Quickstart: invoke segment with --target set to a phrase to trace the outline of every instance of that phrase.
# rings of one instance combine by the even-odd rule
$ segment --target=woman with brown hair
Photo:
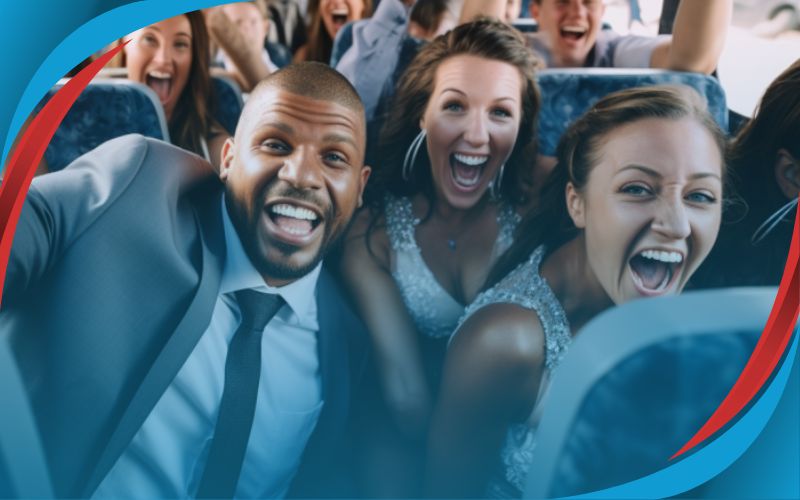
[[[535,81],[536,62],[516,30],[498,21],[484,19],[457,27],[424,47],[403,74],[383,132],[378,155],[384,162],[376,166],[367,197],[367,208],[360,213],[346,239],[342,262],[342,275],[372,336],[379,380],[375,389],[381,400],[375,409],[390,416],[372,419],[375,424],[397,426],[407,439],[423,442],[446,343],[465,307],[482,287],[488,268],[510,244],[519,216],[517,212],[525,198],[519,183],[534,166],[534,139],[540,99]],[[392,492],[400,497],[414,492]]]
[[[428,484],[433,497],[519,497],[529,468],[536,429],[552,371],[556,369],[575,332],[603,309],[637,298],[679,293],[713,246],[719,229],[724,171],[725,138],[698,95],[686,87],[646,87],[609,94],[572,125],[562,137],[557,152],[558,163],[543,188],[539,207],[522,223],[516,241],[490,274],[489,287],[468,307],[448,348],[439,402],[433,417],[429,441]]]
[[[745,286],[777,286],[780,282],[786,262],[793,229],[793,214],[796,210],[800,188],[800,58],[769,84],[752,120],[742,128],[733,142],[731,153],[731,175],[735,200],[731,207],[731,223],[723,222],[718,243],[705,263],[692,281],[692,285],[698,287]]]
[[[333,47],[333,42],[340,29],[347,23],[369,17],[372,12],[372,0],[317,0],[309,3],[309,11],[311,15],[309,26],[308,42],[297,50],[294,56],[294,62],[313,61],[329,64]]]
[[[209,68],[209,38],[202,12],[194,11],[144,27],[125,38],[129,41],[124,49],[128,78],[146,85],[156,93],[164,108],[172,143],[206,158],[215,165],[219,165],[222,146],[229,135],[212,117],[213,99]]]

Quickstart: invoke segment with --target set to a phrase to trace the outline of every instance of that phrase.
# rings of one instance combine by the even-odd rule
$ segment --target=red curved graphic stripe
[[[773,371],[784,352],[789,341],[800,311],[800,208],[796,214],[791,244],[784,272],[774,304],[765,328],[748,362],[733,387],[715,412],[693,437],[676,453],[670,459],[674,458],[693,448],[729,422],[745,407],[760,390]]]
[[[124,45],[119,45],[104,54],[81,71],[56,92],[32,121],[21,137],[8,162],[3,181],[0,187],[0,293],[5,282],[5,276],[14,234],[23,204],[34,173],[44,154],[46,148],[60,123],[78,96],[99,71],[109,60],[121,50]]]

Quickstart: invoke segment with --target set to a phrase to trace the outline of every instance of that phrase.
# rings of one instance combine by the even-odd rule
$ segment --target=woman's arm
[[[366,233],[371,217],[369,210],[362,210],[356,217],[345,240],[340,267],[341,277],[370,333],[381,378],[381,383],[386,402],[399,427],[412,437],[420,438],[427,425],[431,409],[430,397],[420,355],[416,329],[408,313],[396,284],[390,273],[390,247],[384,226],[376,227],[370,236],[371,250],[367,245]]]
[[[496,462],[509,425],[524,421],[532,411],[536,398],[544,360],[544,338],[538,317],[534,312],[513,304],[492,304],[479,310],[464,323],[455,334],[448,349],[440,396],[433,417],[429,440],[428,462],[426,482],[430,497],[455,497],[474,498],[483,496],[493,467]]]

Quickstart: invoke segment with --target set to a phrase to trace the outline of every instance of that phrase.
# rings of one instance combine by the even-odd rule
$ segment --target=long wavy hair
[[[800,59],[798,59],[769,85],[759,104],[754,117],[740,131],[731,146],[731,164],[736,176],[734,180],[737,191],[749,206],[748,214],[761,221],[787,200],[781,192],[772,174],[779,149],[785,149],[800,162]]]
[[[800,161],[800,58],[772,82],[766,90],[757,108],[754,118],[742,128],[732,143],[730,167],[735,209],[723,222],[717,243],[703,266],[697,272],[691,283],[698,286],[777,285],[781,279],[792,234],[791,219],[775,227],[759,246],[750,243],[754,232],[767,218],[788,201],[775,180],[774,171],[779,149],[785,149],[796,161]]]
[[[565,193],[567,184],[571,183],[579,193],[586,187],[592,168],[600,161],[599,151],[606,136],[619,127],[642,119],[653,118],[676,120],[689,117],[696,120],[711,134],[723,159],[723,182],[726,177],[727,142],[724,134],[707,110],[706,104],[696,92],[688,87],[678,86],[650,86],[624,90],[610,94],[600,100],[587,112],[570,126],[561,138],[557,150],[557,164],[543,185],[538,207],[530,212],[518,227],[513,244],[499,260],[490,272],[485,288],[489,288],[527,259],[534,250],[543,244],[549,254],[578,235],[580,230],[575,226],[568,212]]]
[[[374,211],[380,212],[386,191],[401,196],[411,196],[422,192],[433,205],[435,194],[426,147],[422,147],[411,170],[411,177],[407,182],[402,175],[403,161],[410,144],[420,132],[419,124],[434,89],[436,71],[443,61],[458,55],[469,55],[509,63],[518,69],[522,79],[521,120],[514,148],[506,164],[500,196],[513,204],[518,204],[523,198],[521,182],[528,177],[523,170],[534,168],[536,153],[536,133],[540,99],[536,78],[537,60],[526,46],[523,38],[515,29],[497,20],[482,18],[470,23],[461,25],[435,39],[421,49],[401,78],[381,135],[379,153],[383,161],[374,171],[364,199]],[[491,75],[475,75],[479,78]]]
[[[204,153],[202,144],[208,136],[214,122],[212,117],[216,106],[216,102],[212,87],[209,66],[210,53],[209,44],[209,36],[202,13],[198,10],[184,14],[189,21],[192,32],[191,52],[192,60],[188,81],[177,102],[171,119],[168,125],[171,140],[173,144],[201,155],[201,157]]]

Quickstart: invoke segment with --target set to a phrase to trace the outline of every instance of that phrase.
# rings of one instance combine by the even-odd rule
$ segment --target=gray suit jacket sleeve
[[[98,148],[94,154],[83,156],[61,171],[36,178],[31,185],[18,222],[7,269],[3,305],[12,303],[37,283],[63,252],[74,241],[102,214],[106,206],[123,191],[135,174],[137,169],[117,172],[110,168],[106,173],[100,167],[104,165],[140,165],[147,149],[145,139],[140,136],[129,136],[122,142],[111,141],[116,147],[105,145]],[[115,190],[110,190],[110,181],[113,175],[127,175],[126,182],[120,182]]]
[[[195,163],[186,160],[195,156],[161,142],[138,135],[128,135],[107,142],[77,159],[65,169],[34,179],[22,210],[17,226],[7,269],[3,300],[3,305],[10,305],[33,288],[65,251],[91,227],[130,187],[139,175],[159,174],[154,191],[166,191],[170,189],[184,189],[193,183],[185,181],[208,176],[208,168],[203,168],[204,161],[198,156]],[[144,161],[153,154],[159,158],[158,162]],[[154,172],[155,169],[168,169],[172,172]]]

